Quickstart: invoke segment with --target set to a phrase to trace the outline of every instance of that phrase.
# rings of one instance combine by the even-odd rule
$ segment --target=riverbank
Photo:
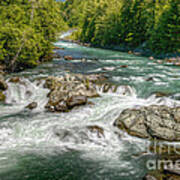
[[[72,36],[60,39],[62,41],[71,43],[75,43],[81,46],[96,48],[104,49],[107,50],[111,50],[123,52],[137,56],[141,56],[148,57],[150,61],[151,60],[156,60],[157,63],[166,63],[171,64],[176,66],[180,66],[180,54],[178,53],[164,53],[159,55],[155,54],[148,49],[142,46],[145,46],[143,45],[141,46],[136,48],[131,48],[124,45],[120,46],[108,45],[110,46],[94,46],[93,44],[89,43],[84,43],[79,40],[74,40]]]
[[[14,73],[22,72],[23,71],[27,69],[31,69],[35,68],[44,63],[46,63],[50,62],[55,58],[61,58],[61,55],[56,53],[55,51],[59,48],[54,46],[53,49],[54,52],[49,54],[42,58],[38,60],[36,64],[27,64],[21,63],[17,64],[13,70],[6,64],[4,63],[0,63],[0,74],[3,75]]]

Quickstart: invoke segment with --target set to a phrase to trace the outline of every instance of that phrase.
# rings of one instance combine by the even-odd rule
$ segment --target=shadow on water
[[[60,154],[56,152],[55,155],[44,155],[40,154],[38,155],[34,153],[18,154],[14,152],[16,155],[12,154],[12,162],[15,155],[18,160],[16,160],[16,165],[11,168],[7,168],[2,171],[0,166],[0,174],[1,180],[103,180],[140,180],[144,175],[144,169],[138,171],[135,175],[128,172],[128,167],[127,170],[109,168],[104,168],[104,162],[99,162],[101,161],[96,162],[89,159],[84,159],[82,156],[82,152],[74,151],[66,152]],[[140,166],[136,159],[133,163],[137,165],[135,166]],[[143,160],[138,160],[141,161]],[[142,161],[141,164],[142,166]]]

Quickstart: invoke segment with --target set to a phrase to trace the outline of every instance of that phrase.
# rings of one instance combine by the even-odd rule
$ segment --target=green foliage
[[[21,68],[17,66],[31,67],[35,66],[41,62],[52,50],[52,44],[56,39],[59,33],[66,28],[66,26],[61,16],[60,5],[56,1],[52,0],[5,0],[0,2],[0,57],[0,62],[6,64],[8,68],[12,71],[16,70]]]
[[[68,25],[71,27],[77,26],[79,24],[80,16],[82,13],[84,9],[84,4],[86,0],[66,0],[63,4],[62,2],[60,7],[61,9],[61,14],[65,22],[68,22]]]
[[[179,0],[170,0],[172,1],[167,1],[165,5],[161,8],[163,8],[163,11],[162,12],[156,20],[154,27],[150,32],[151,34],[149,42],[148,40],[149,46],[153,51],[159,52],[157,53],[166,52],[176,52],[180,50],[180,3],[177,1]]]
[[[64,11],[64,16],[71,26],[78,26],[80,30],[77,35],[80,40],[84,42],[89,42],[95,45],[99,45],[103,46],[110,45],[126,45],[129,47],[135,48],[141,45],[146,41],[147,48],[158,54],[166,52],[178,52],[180,49],[180,0],[168,0],[164,1],[158,0],[80,0],[70,0],[65,2],[62,8]]]

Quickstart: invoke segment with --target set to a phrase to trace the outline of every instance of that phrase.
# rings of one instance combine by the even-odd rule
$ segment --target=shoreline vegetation
[[[147,53],[148,49],[144,49],[138,48],[139,49],[134,49],[124,46],[112,46],[114,45],[106,46],[96,46],[89,43],[84,43],[79,40],[74,39],[74,37],[70,36],[71,37],[62,38],[61,41],[72,43],[75,43],[81,46],[87,47],[98,48],[104,49],[107,50],[118,51],[123,52],[137,56],[141,56],[149,58],[149,60],[158,60],[156,61],[160,63],[164,62],[167,63],[171,63],[173,65],[180,66],[180,54],[178,53],[172,54],[174,53],[170,53],[158,55],[148,52],[150,53]],[[58,50],[59,49],[63,50],[63,49],[56,46],[54,48]]]
[[[0,1],[0,9],[1,13],[0,18],[0,68],[8,72],[17,72],[27,68],[32,68],[43,62],[49,61],[53,56],[53,44],[57,39],[59,33],[66,30],[67,26],[61,16],[60,3],[53,0],[16,0],[12,1]]]
[[[163,59],[170,58],[170,60],[179,61],[180,51],[180,4],[178,0],[169,0],[165,1],[149,0],[109,0],[104,1],[100,0],[88,0],[84,1],[76,0],[71,0],[63,3],[61,8],[64,11],[63,16],[64,20],[68,23],[69,27],[76,28],[78,30],[71,35],[70,39],[75,40],[73,41],[82,45],[128,52],[131,54],[146,56]]]
[[[131,54],[149,57],[150,60],[158,59],[162,59],[174,65],[180,65],[180,3],[176,0],[159,1],[155,0],[108,0],[104,1],[100,0],[88,0],[84,1],[78,0],[59,1],[49,0],[44,1],[42,0],[32,1],[24,0],[17,0],[13,1],[0,1],[0,8],[1,12],[0,19],[0,72],[3,70],[7,72],[17,72],[29,68],[35,67],[41,63],[51,60],[57,55],[53,53],[54,46],[53,42],[57,41],[59,34],[70,29],[78,29],[67,38],[62,39],[64,40],[77,43],[84,46],[108,49],[126,52]]]

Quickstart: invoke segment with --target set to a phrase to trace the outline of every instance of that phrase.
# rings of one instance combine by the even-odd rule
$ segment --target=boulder
[[[71,128],[66,128],[58,127],[58,126],[54,128],[54,135],[58,137],[60,141],[67,142],[75,143],[78,144],[78,143],[83,144],[88,142],[91,143],[100,145],[102,143],[103,145],[103,143],[102,139],[105,137],[104,133],[104,129],[102,127],[95,125],[91,125],[93,126],[82,126],[84,127],[75,126]]]
[[[154,78],[152,77],[150,77],[144,80],[148,81],[154,81]]]
[[[93,80],[89,78],[89,76],[66,74],[66,75],[59,77],[48,77],[45,82],[44,87],[50,89],[50,91],[48,95],[49,99],[48,103],[45,107],[48,111],[53,112],[67,112],[76,106],[85,105],[87,102],[87,98],[99,97],[99,95],[96,89],[96,88],[92,82]]]
[[[6,96],[2,93],[4,92],[0,91],[0,101],[3,101],[4,102],[6,98]]]
[[[105,137],[104,133],[104,129],[102,127],[95,125],[91,126],[87,126],[87,129],[92,133],[96,133],[98,138],[100,138]]]
[[[154,60],[154,58],[155,57],[151,56],[150,55],[149,60]]]
[[[27,90],[25,94],[27,94],[25,95],[29,97],[32,96],[33,93],[31,91]]]
[[[129,66],[127,65],[121,65],[120,68],[127,68]]]
[[[72,96],[68,98],[67,101],[67,106],[70,108],[72,108],[76,106],[83,105],[87,103],[87,97],[85,96]]]
[[[88,101],[87,104],[93,106],[96,104],[90,101]]]
[[[3,90],[7,90],[8,86],[3,77],[3,76],[0,75],[0,90],[5,91]]]
[[[14,83],[19,83],[20,81],[20,77],[13,77],[9,79],[9,82]]]
[[[124,110],[116,120],[114,124],[116,126],[123,130],[124,130],[131,135],[143,138],[155,138],[160,140],[173,141],[179,141],[180,139],[180,107],[172,108],[166,106],[162,106],[152,105],[153,106],[146,107],[142,107],[138,109],[128,109]]]
[[[171,93],[165,92],[154,92],[151,94],[155,94],[156,97],[167,97],[173,95]]]
[[[73,57],[71,56],[64,56],[64,59],[67,60],[73,60]]]
[[[90,44],[88,43],[83,43],[83,46],[88,47],[90,47]]]
[[[32,110],[36,108],[37,108],[38,104],[35,102],[33,102],[31,103],[24,108]]]

